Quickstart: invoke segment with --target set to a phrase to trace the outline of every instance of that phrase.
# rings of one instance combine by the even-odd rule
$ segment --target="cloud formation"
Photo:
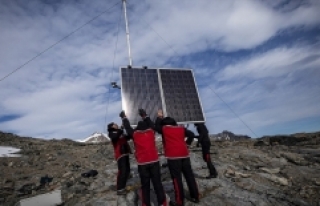
[[[318,85],[320,60],[319,41],[316,37],[320,22],[320,3],[314,0],[304,1],[293,0],[289,1],[218,0],[181,1],[177,2],[167,0],[159,1],[141,1],[133,0],[128,2],[128,10],[134,65],[177,67],[194,67],[209,128],[213,133],[226,129],[240,133],[253,134],[225,104],[226,102],[249,126],[258,136],[280,132],[285,133],[318,128],[300,127],[295,130],[279,129],[279,125],[288,124],[293,121],[317,121],[320,117],[318,103],[320,89]],[[111,89],[110,81],[119,81],[118,67],[128,64],[124,25],[120,3],[94,20],[0,83],[0,117],[13,115],[17,117],[0,121],[0,130],[13,131],[22,135],[50,138],[69,138],[80,139],[94,132],[104,130],[105,114],[107,108],[107,122],[114,121],[119,122],[118,114],[121,109],[120,91]],[[38,1],[26,2],[21,0],[1,2],[0,11],[0,78],[17,68],[96,16],[113,6],[118,1],[99,0],[91,3],[84,1],[52,2]],[[271,47],[270,41],[289,35],[289,29],[295,29],[299,40],[293,39],[287,44],[280,42]],[[308,42],[305,32],[318,40]],[[121,19],[118,40],[117,35],[119,19]],[[221,97],[223,102],[216,97],[213,90]],[[113,56],[117,44],[116,57]]]

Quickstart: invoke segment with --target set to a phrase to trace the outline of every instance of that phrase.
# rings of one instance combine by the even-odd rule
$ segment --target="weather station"
[[[120,79],[121,83],[119,87],[115,81],[111,83],[112,87],[115,88],[121,89],[122,108],[126,113],[130,121],[133,125],[137,124],[140,118],[136,113],[139,108],[145,109],[150,118],[155,120],[158,109],[162,109],[164,116],[169,116],[175,118],[178,124],[201,123],[205,122],[205,118],[194,75],[192,69],[178,68],[159,68],[155,67],[151,68],[147,66],[133,66],[131,52],[129,28],[126,4],[126,0],[122,0],[124,14],[128,52],[129,63],[128,66],[120,67]]]

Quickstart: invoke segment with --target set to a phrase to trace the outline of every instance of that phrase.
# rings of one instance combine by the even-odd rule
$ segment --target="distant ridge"
[[[247,135],[243,135],[235,134],[230,131],[225,130],[220,133],[216,134],[211,134],[209,135],[211,140],[222,140],[237,141],[242,140],[251,139],[251,137]]]

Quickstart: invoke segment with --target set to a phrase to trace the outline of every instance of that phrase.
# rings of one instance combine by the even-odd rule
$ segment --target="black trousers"
[[[122,157],[118,159],[117,163],[118,167],[117,184],[117,190],[120,190],[125,189],[126,183],[130,174],[130,168],[129,155],[125,155],[127,156],[122,156]]]
[[[171,160],[173,159],[168,159],[168,165],[173,182],[173,184],[175,192],[175,200],[178,205],[183,205],[184,203],[184,195],[182,179],[182,173],[188,185],[188,186],[191,198],[199,199],[199,193],[198,186],[195,179],[191,166],[190,158],[179,158],[181,159],[177,159]]]
[[[210,153],[210,149],[211,143],[210,141],[204,141],[201,143],[203,159],[207,164],[207,166],[209,170],[210,175],[217,175],[217,172],[214,166],[211,161]]]
[[[166,198],[162,183],[161,181],[160,164],[159,162],[154,162],[156,163],[152,163],[144,165],[138,165],[138,170],[141,182],[141,190],[142,194],[141,195],[143,206],[151,206],[150,199],[150,180],[152,181],[153,187],[157,196],[158,204],[161,205],[165,205],[166,203]]]

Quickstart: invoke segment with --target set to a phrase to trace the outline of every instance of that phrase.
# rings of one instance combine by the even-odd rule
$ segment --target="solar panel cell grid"
[[[169,70],[160,69],[160,72],[162,81],[164,98],[165,98],[167,115],[170,116],[175,117],[176,120],[180,122],[191,121],[204,121],[204,118],[201,109],[200,101],[198,99],[198,95],[196,90],[192,72],[189,70],[175,70],[167,71]],[[194,110],[194,112],[190,112],[189,110]]]
[[[160,91],[159,88],[159,84],[157,76],[157,71],[153,70],[135,69],[121,68],[121,73],[122,85],[121,83],[122,93],[123,109],[125,109],[127,115],[131,123],[135,125],[141,120],[137,113],[139,108],[144,108],[150,115],[150,117],[154,119],[158,108],[162,108]]]
[[[122,86],[121,84],[122,92],[123,109],[125,109],[131,123],[135,125],[141,120],[136,111],[140,108],[144,108],[153,120],[156,118],[156,113],[159,108],[165,108],[166,115],[173,117],[179,122],[203,122],[204,118],[201,107],[192,72],[191,70],[161,69],[135,69],[121,68]],[[163,96],[165,105],[162,105],[161,91]],[[162,84],[158,81],[158,70]],[[160,84],[163,87],[160,89]]]

